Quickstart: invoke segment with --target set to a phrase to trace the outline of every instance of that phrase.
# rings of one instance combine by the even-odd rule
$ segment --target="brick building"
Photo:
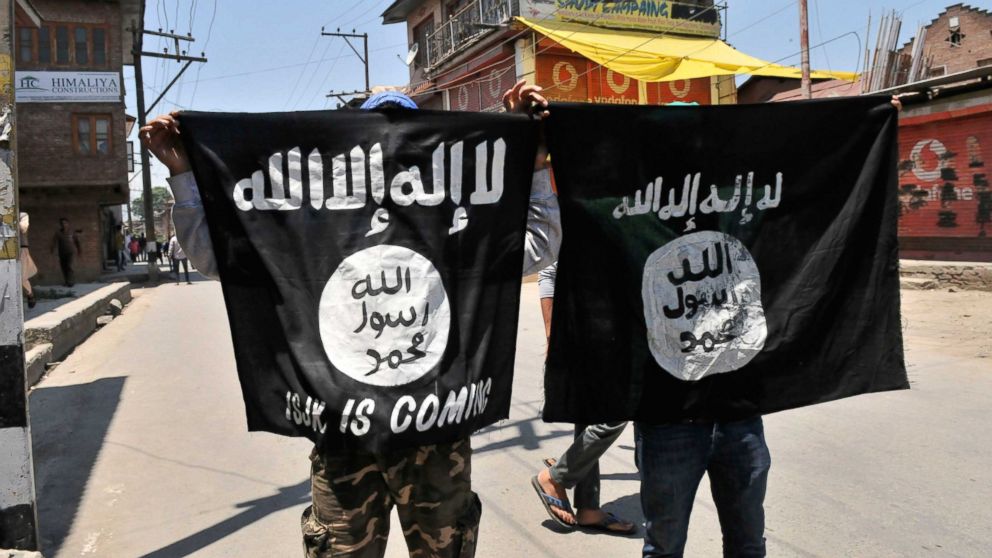
[[[39,19],[19,21],[16,31],[15,74],[16,107],[18,122],[18,157],[20,208],[30,215],[32,255],[40,269],[36,281],[47,285],[61,282],[59,263],[51,250],[60,217],[67,217],[83,248],[75,263],[76,281],[96,280],[113,256],[113,231],[121,222],[120,205],[128,202],[126,135],[128,121],[124,111],[123,65],[131,63],[131,20],[141,24],[143,3],[139,0],[31,0]]]
[[[925,27],[925,40],[923,48],[926,69],[923,77],[930,78],[953,74],[983,66],[992,66],[992,14],[986,9],[980,9],[964,4],[959,3],[947,7]],[[901,61],[899,74],[907,74],[916,38],[908,42],[898,51]],[[905,83],[904,78],[898,83]]]

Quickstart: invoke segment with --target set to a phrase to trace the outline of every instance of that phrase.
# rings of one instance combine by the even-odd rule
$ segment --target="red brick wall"
[[[900,123],[899,154],[899,190],[900,212],[899,233],[904,251],[958,252],[985,253],[984,257],[973,258],[992,261],[992,188],[989,183],[992,174],[992,103],[966,109],[903,119]]]
[[[108,205],[108,191],[103,188],[76,187],[71,189],[33,189],[21,192],[20,209],[30,215],[29,239],[32,256],[39,269],[39,274],[31,280],[35,284],[61,284],[62,278],[57,256],[51,253],[54,236],[59,226],[58,220],[62,217],[69,219],[71,230],[80,230],[79,236],[82,252],[75,260],[76,282],[95,281],[102,272],[105,253],[103,244],[108,233],[101,221],[101,206]]]
[[[108,103],[19,103],[17,107],[19,170],[20,186],[22,190],[38,186],[63,185],[104,185],[125,183],[127,178],[124,111],[122,104]],[[77,154],[73,147],[72,114],[86,115],[97,114],[111,115],[111,152],[106,155]]]
[[[73,66],[73,70],[88,71],[116,71],[121,69],[123,61],[123,54],[121,50],[121,37],[120,6],[118,2],[110,1],[78,0],[31,0],[44,23],[54,23],[58,22],[75,23],[106,24],[108,28],[108,66]],[[50,70],[55,71],[68,69],[64,66],[46,65],[34,65],[27,68],[19,64],[18,69]]]

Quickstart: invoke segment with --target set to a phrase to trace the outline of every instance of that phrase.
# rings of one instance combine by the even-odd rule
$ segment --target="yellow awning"
[[[623,75],[646,82],[672,81],[722,75],[747,74],[800,79],[801,69],[769,63],[738,51],[719,39],[714,39],[655,34],[628,30],[622,31],[560,21],[546,21],[536,22],[518,16],[519,21],[567,48],[597,63]],[[841,79],[853,81],[858,75],[850,72],[813,71],[811,78]]]

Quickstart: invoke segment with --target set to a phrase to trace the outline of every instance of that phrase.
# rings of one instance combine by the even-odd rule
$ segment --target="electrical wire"
[[[213,8],[205,42],[202,52],[206,53],[207,45],[209,44],[216,15],[217,9],[217,0],[213,0]],[[190,103],[192,105],[195,99],[200,79],[200,74],[204,64],[198,64],[196,78],[194,82],[194,88],[191,96]]]
[[[314,40],[306,61],[300,71],[288,97],[284,106],[284,108],[288,109],[292,100],[295,95],[300,82],[303,76],[306,72],[307,67],[309,66],[320,40],[321,35],[317,35]]]
[[[265,68],[256,70],[203,78],[198,79],[198,82],[204,82],[265,73],[273,71],[299,67],[304,65],[304,63],[289,64]],[[406,45],[405,41],[404,43],[394,44],[370,50],[370,54],[373,53],[396,48],[397,47]],[[333,57],[317,61],[324,62],[354,56],[350,54],[337,57]]]
[[[312,84],[315,77],[318,73],[323,62],[318,62],[309,76],[309,78],[306,84],[301,91],[298,99],[292,105],[292,109],[295,110],[298,105],[307,97],[307,92]],[[320,57],[322,60],[326,56],[333,42],[334,41],[327,41]],[[341,44],[342,50],[345,45]],[[336,64],[335,60],[332,64]]]
[[[332,74],[333,70],[339,60],[345,57],[341,56],[345,46],[346,45],[342,44],[336,56],[332,59],[333,61],[324,78],[318,87],[314,96],[317,97],[324,90],[326,85]],[[325,108],[330,101],[330,97],[325,96]],[[311,98],[311,103],[313,102],[313,98]]]
[[[817,28],[820,40],[823,40],[824,36],[822,29],[819,10],[819,4],[818,0],[812,0],[813,2],[815,16],[816,20]],[[827,50],[823,49],[823,54],[828,71],[832,72],[832,68]]]
[[[365,10],[358,15],[347,22],[341,25],[341,27],[347,27],[352,24],[359,19],[363,17],[371,11],[380,5],[387,0],[378,0],[371,4],[370,7]],[[373,21],[380,16],[376,16],[369,20],[366,21],[361,24],[367,23]],[[358,27],[362,26],[360,23]]]

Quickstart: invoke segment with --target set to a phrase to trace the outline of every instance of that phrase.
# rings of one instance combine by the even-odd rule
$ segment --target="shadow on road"
[[[108,428],[118,406],[125,381],[125,377],[113,377],[71,386],[39,387],[30,394],[30,404],[37,497],[41,542],[47,556],[56,555],[72,526],[93,467],[103,445]]]
[[[153,552],[146,554],[141,558],[170,558],[189,555],[219,541],[245,527],[263,519],[272,513],[310,501],[310,480],[308,479],[295,485],[279,488],[278,493],[270,496],[238,504],[237,508],[244,508],[242,512]]]
[[[543,435],[538,435],[534,428],[533,423],[542,419],[535,417],[516,421],[499,423],[482,429],[473,435],[474,454],[479,454],[495,450],[499,450],[514,447],[519,447],[529,450],[540,449],[542,441],[565,437],[570,437],[574,435],[572,429],[552,431]],[[483,445],[478,445],[490,434],[510,428],[516,428],[519,434],[515,437]]]

